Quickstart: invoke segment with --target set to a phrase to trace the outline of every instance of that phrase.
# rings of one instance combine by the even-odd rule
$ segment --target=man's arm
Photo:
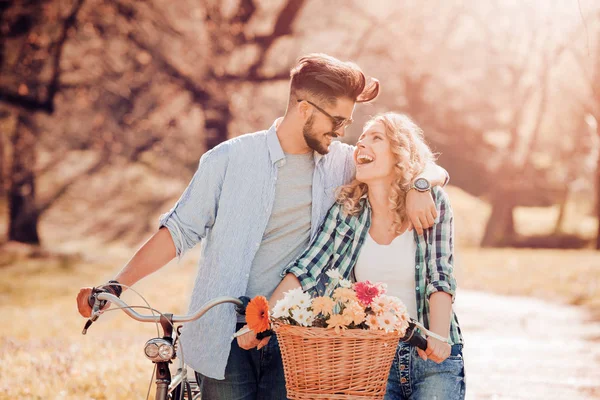
[[[421,178],[425,178],[430,182],[431,186],[444,186],[448,183],[449,179],[449,175],[447,171],[442,167],[433,162],[428,162],[425,167],[422,173],[418,175],[415,179]]]
[[[410,221],[409,230],[415,229],[420,236],[424,231],[433,225],[437,216],[437,212],[436,207],[430,192],[420,192],[413,189],[408,191],[406,198],[406,210]],[[445,186],[449,180],[449,175],[447,171],[433,162],[427,163],[423,172],[414,179],[423,178],[428,180],[432,187],[437,186]]]
[[[140,280],[158,270],[164,266],[176,256],[176,248],[170,233],[166,227],[162,227],[140,248],[117,275],[114,279],[120,283],[127,286],[131,286]]]
[[[126,286],[131,286],[140,280],[158,270],[164,266],[176,256],[176,248],[168,229],[163,227],[156,232],[134,255],[131,259],[113,279]],[[77,296],[78,311],[84,317],[90,317],[92,309],[88,303],[88,299],[92,291],[92,287],[82,287]],[[124,292],[127,287],[123,287]],[[108,303],[105,308],[109,307]]]
[[[227,167],[228,159],[228,148],[226,142],[206,153],[202,156],[197,170],[188,186],[174,207],[160,218],[160,228],[135,254],[120,272],[116,275],[115,280],[124,285],[130,286],[164,266],[176,256],[180,257],[202,239],[214,223],[224,175]],[[83,287],[77,297],[78,308],[81,315],[88,318],[92,310],[86,302],[93,288]]]

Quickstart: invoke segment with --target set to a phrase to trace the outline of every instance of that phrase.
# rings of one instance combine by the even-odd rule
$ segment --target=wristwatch
[[[431,185],[429,181],[425,178],[416,178],[418,179],[414,180],[411,186],[411,189],[414,189],[420,192],[426,192],[430,190],[431,190]]]

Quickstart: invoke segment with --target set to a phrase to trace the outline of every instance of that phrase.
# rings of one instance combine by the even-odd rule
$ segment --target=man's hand
[[[447,342],[443,342],[430,336],[427,340],[428,346],[426,350],[424,351],[417,347],[417,351],[420,357],[424,360],[430,359],[435,362],[439,364],[441,363],[449,357],[451,353],[451,346]]]
[[[92,307],[89,305],[88,300],[92,292],[93,288],[89,287],[84,287],[80,289],[76,299],[78,310],[83,317],[87,318],[91,317]],[[110,307],[110,302],[106,302],[105,306],[101,309],[103,310]]]
[[[431,194],[429,191],[425,192],[421,192],[414,190],[409,190],[406,196],[406,209],[408,217],[410,221],[408,229],[410,231],[414,227],[419,235],[423,234],[424,230],[430,228],[434,223],[437,216],[437,210]]]
[[[243,349],[248,350],[252,349],[256,347],[258,350],[265,346],[269,342],[270,336],[267,337],[261,340],[258,340],[254,331],[250,330],[250,331],[242,335],[237,337],[238,346]],[[246,324],[242,329],[247,327]]]

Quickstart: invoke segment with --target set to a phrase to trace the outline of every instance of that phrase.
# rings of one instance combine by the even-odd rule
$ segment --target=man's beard
[[[309,147],[323,156],[329,152],[329,146],[324,143],[324,139],[327,134],[333,137],[337,136],[332,132],[324,134],[319,134],[312,131],[314,120],[314,114],[309,117],[303,128],[303,135],[306,142]]]

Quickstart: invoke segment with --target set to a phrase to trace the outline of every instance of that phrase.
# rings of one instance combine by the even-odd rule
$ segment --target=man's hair
[[[299,93],[307,93],[329,104],[335,104],[338,98],[345,97],[359,103],[368,102],[376,98],[379,93],[379,80],[372,78],[367,78],[359,67],[355,63],[341,61],[325,54],[316,53],[307,55],[299,59],[296,66],[291,71],[290,95],[293,99],[299,97]]]

